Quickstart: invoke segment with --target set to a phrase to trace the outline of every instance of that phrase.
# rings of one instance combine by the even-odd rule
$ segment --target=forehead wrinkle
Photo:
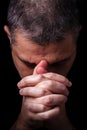
[[[71,35],[66,36],[66,39],[64,41],[60,41],[62,42],[58,44],[54,44],[52,43],[44,46],[38,45],[40,44],[35,43],[32,41],[27,40],[26,38],[22,36],[23,35],[17,32],[16,35],[16,39],[17,43],[13,45],[16,45],[15,49],[17,53],[17,55],[18,55],[24,59],[29,61],[30,59],[30,62],[34,62],[32,61],[38,62],[43,59],[47,59],[50,62],[54,62],[55,60],[60,61],[60,59],[64,59],[64,57],[66,58],[67,56],[68,58],[69,54],[70,56],[73,50],[72,47],[73,49],[73,41]],[[67,44],[67,48],[66,46]]]

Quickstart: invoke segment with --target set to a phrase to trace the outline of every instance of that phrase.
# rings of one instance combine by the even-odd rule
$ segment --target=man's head
[[[50,67],[48,67],[48,70],[66,75],[70,68],[74,60],[76,52],[76,42],[80,26],[79,21],[78,8],[77,10],[76,4],[76,0],[11,0],[10,4],[9,4],[7,20],[8,20],[8,26],[9,27],[5,26],[5,30],[7,33],[11,43],[12,49],[12,53],[14,62],[17,68],[17,69],[22,77],[32,73],[32,66],[29,70],[22,66],[23,64],[27,66],[29,69],[30,65],[34,65],[33,67],[37,64],[42,60],[45,59],[48,63]],[[68,61],[65,59],[70,59],[70,63],[66,66],[63,61]],[[59,66],[61,67],[61,69],[58,69],[58,65]],[[57,69],[55,71],[54,68],[56,68]],[[59,65],[62,62],[63,64]],[[27,71],[27,73],[24,72]],[[56,67],[55,66],[56,63]]]
[[[78,11],[76,7],[76,0],[11,0],[8,11],[8,17],[7,17],[9,28],[11,32],[11,38],[15,40],[14,35],[15,37],[15,32],[18,31],[22,32],[27,39],[34,41],[41,44],[45,44],[49,42],[51,43],[53,42],[57,42],[62,39],[68,33],[77,33],[79,28],[78,13]]]

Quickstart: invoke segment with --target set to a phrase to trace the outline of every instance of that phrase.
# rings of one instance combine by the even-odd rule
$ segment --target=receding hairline
[[[51,38],[51,41],[60,39],[64,35],[69,31],[73,31],[73,32],[77,30],[78,32],[78,18],[77,18],[74,16],[69,14],[70,13],[69,11],[74,10],[72,9],[74,8],[70,9],[70,5],[66,4],[65,2],[63,3],[64,0],[33,0],[27,1],[29,0],[18,0],[21,2],[19,3],[16,3],[20,8],[17,13],[14,13],[12,12],[14,15],[10,14],[11,13],[10,11],[8,18],[9,23],[10,21],[9,27],[11,28],[11,32],[15,31],[15,29],[19,29],[24,31],[28,39],[28,34],[30,35],[31,33],[33,39],[39,42],[39,41],[43,42],[45,39],[49,42]],[[63,13],[65,13],[65,16],[58,12],[57,12],[57,8],[53,8],[55,7],[51,6],[52,4],[57,6],[56,4],[61,1],[63,1],[62,2],[59,7],[61,6],[65,6],[64,7],[68,6],[69,9],[65,10],[65,12],[64,11],[61,7],[59,11],[63,11]],[[26,6],[26,2],[30,2],[33,4],[28,5],[27,4]],[[25,9],[25,12],[22,11],[24,11],[21,7],[23,7]],[[69,2],[69,0],[65,0],[67,2]],[[17,8],[15,8],[15,11],[17,11]],[[58,13],[58,15],[53,15],[57,13]],[[46,8],[49,6],[51,8]],[[73,11],[74,15],[75,15],[75,10],[74,13]],[[67,14],[67,10],[68,12],[68,16]],[[70,4],[72,2],[71,0]],[[33,5],[36,4],[36,6]],[[67,5],[62,5],[65,4]],[[24,1],[25,3],[23,3]],[[57,3],[55,3],[56,1]],[[23,5],[25,4],[25,6]],[[14,4],[13,6],[15,6]],[[9,10],[11,11],[11,9]],[[47,14],[46,12],[47,10]],[[59,19],[60,17],[60,21]],[[22,2],[22,5],[21,3]],[[43,3],[45,4],[42,4]],[[53,11],[55,12],[52,12]]]

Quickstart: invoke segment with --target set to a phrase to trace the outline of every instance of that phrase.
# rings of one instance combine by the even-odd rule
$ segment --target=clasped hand
[[[55,73],[49,72],[46,71],[46,67],[47,65],[46,61],[41,61],[35,68],[33,74],[34,75],[30,75],[23,78],[22,79],[18,84],[19,91],[20,95],[24,96],[23,97],[23,100],[21,112],[24,116],[23,116],[25,120],[29,120],[29,122],[34,121],[43,121],[51,119],[54,117],[58,116],[61,112],[61,108],[63,104],[64,105],[67,100],[67,96],[69,95],[68,87],[72,86],[71,85],[71,82],[65,77],[61,75]]]

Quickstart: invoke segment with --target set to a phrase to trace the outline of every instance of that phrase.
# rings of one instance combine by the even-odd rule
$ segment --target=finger
[[[31,121],[33,121],[37,120],[38,121],[43,121],[51,119],[60,113],[60,107],[56,107],[54,108],[44,112],[39,112],[35,114],[34,112],[30,112],[29,110],[29,114]],[[32,123],[33,122],[31,122],[31,123]]]
[[[45,73],[42,75],[52,80],[54,80],[62,83],[66,86],[71,87],[72,84],[71,81],[68,80],[65,76],[58,74],[50,72],[51,73]]]
[[[45,105],[33,103],[28,101],[27,106],[27,107],[30,112],[37,113],[44,112],[50,110],[50,107],[45,106]]]
[[[36,97],[34,98],[39,97],[50,94],[50,92],[49,91],[42,88],[30,87],[26,87],[19,90],[20,95],[25,96],[32,97]]]
[[[48,80],[44,80],[36,85],[37,89],[39,88],[43,88],[46,92],[47,89],[50,93],[57,94],[61,94],[67,96],[69,95],[69,91],[66,86],[62,83],[55,81],[50,80],[46,79]]]
[[[44,105],[49,107],[60,106],[60,105],[65,103],[67,101],[67,97],[63,95],[53,94],[49,95],[48,95],[38,98],[29,98],[29,100],[27,101],[31,102]]]
[[[39,64],[35,67],[33,74],[39,74],[46,73],[48,71],[46,69],[48,64],[46,60],[41,60]]]
[[[20,89],[27,86],[34,86],[46,78],[42,75],[40,74],[36,74],[38,75],[33,75],[27,76],[21,79],[21,81],[19,81],[17,85],[19,89]]]
[[[43,121],[51,119],[60,113],[60,107],[56,107],[54,108],[49,110],[41,113],[37,113],[36,116],[38,120],[43,120]]]

